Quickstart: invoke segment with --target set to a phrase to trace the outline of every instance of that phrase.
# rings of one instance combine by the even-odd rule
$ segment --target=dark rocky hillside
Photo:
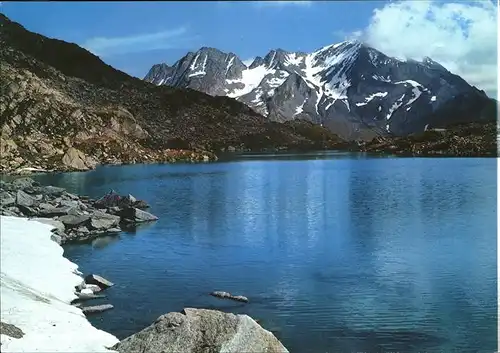
[[[497,142],[497,126],[496,122],[490,122],[488,123],[467,123],[433,129],[423,132],[410,135],[406,137],[381,138],[381,137],[373,139],[372,141],[361,147],[361,151],[384,153],[388,153],[407,156],[425,156],[476,157],[480,156],[485,157],[498,157]]]
[[[497,136],[498,136],[497,117],[498,108],[497,101],[484,97],[467,97],[459,96],[445,104],[429,118],[433,123],[428,125],[426,131],[412,134],[405,137],[378,137],[361,146],[361,150],[373,152],[386,152],[400,155],[425,156],[497,157],[498,153]]]
[[[215,159],[214,153],[224,149],[259,150],[270,148],[292,148],[300,149],[333,148],[344,142],[334,134],[320,127],[301,121],[285,124],[273,123],[240,102],[226,97],[213,97],[194,90],[157,86],[132,77],[111,67],[89,52],[74,44],[32,33],[0,13],[0,87],[3,99],[0,104],[1,142],[1,171],[5,173],[30,168],[65,170],[85,170],[103,163],[170,162],[182,160],[199,161]]]

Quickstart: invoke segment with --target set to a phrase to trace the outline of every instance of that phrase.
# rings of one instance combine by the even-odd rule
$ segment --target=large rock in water
[[[129,207],[131,208],[126,208],[120,211],[120,215],[123,220],[125,221],[134,223],[149,222],[158,220],[158,217],[148,212],[138,209],[139,208]]]
[[[137,352],[148,353],[188,353],[245,352],[266,353],[289,352],[272,333],[264,329],[247,315],[236,315],[213,310],[186,308],[182,313],[174,312],[160,316],[152,325],[137,333],[123,340],[112,348],[121,353],[133,353]]]
[[[114,285],[113,283],[100,276],[93,274],[91,274],[86,276],[84,280],[86,284],[93,284],[98,286],[102,289],[105,289],[110,287]]]
[[[98,313],[112,309],[113,309],[113,305],[109,304],[102,304],[104,305],[91,306],[87,307],[83,307],[82,310],[85,315],[96,313]]]

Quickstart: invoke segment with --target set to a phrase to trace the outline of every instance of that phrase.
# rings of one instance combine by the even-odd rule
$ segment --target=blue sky
[[[109,64],[131,74],[142,77],[153,64],[160,62],[173,63],[188,51],[196,50],[203,46],[215,47],[224,51],[232,51],[244,60],[258,55],[263,56],[271,49],[278,48],[294,51],[310,51],[344,39],[345,34],[365,27],[374,9],[385,3],[376,1],[338,2],[329,1],[321,2],[230,2],[140,2],[32,2],[4,3],[0,10],[12,19],[22,24],[29,30],[82,45],[93,44],[96,52]]]
[[[388,55],[403,58],[421,59],[428,56],[441,63],[449,70],[462,76],[469,82],[496,96],[497,86],[497,3],[492,0],[467,1],[407,0],[403,1],[290,1],[230,2],[226,1],[166,2],[3,2],[0,11],[32,31],[78,44],[90,50],[114,67],[138,77],[143,77],[153,64],[164,62],[171,65],[188,52],[206,45],[237,54],[243,61],[264,55],[272,49],[279,48],[291,51],[310,52],[323,46],[356,37]]]

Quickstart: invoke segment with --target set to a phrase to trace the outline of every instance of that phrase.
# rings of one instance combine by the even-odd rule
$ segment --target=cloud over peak
[[[352,37],[360,37],[368,44],[390,56],[420,60],[427,56],[440,63],[452,72],[461,76],[470,83],[485,91],[491,96],[496,96],[497,84],[497,9],[494,3],[487,0],[483,1],[446,3],[427,0],[405,1],[388,3],[383,7],[374,11],[369,24],[364,30],[352,34]]]

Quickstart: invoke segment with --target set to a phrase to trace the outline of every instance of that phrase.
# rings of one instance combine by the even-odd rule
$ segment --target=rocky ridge
[[[466,104],[488,97],[484,92],[470,85],[464,80],[428,57],[418,61],[393,58],[359,41],[346,41],[321,48],[310,53],[292,52],[281,49],[271,50],[265,57],[257,57],[248,67],[233,53],[225,53],[217,49],[204,47],[195,52],[190,52],[171,66],[164,64],[154,65],[143,79],[157,85],[191,88],[216,96],[227,96],[237,99],[273,121],[308,120],[326,127],[346,140],[369,140],[377,136],[401,136],[424,131],[425,126],[433,122],[433,113],[459,95]],[[468,122],[479,121],[481,116],[470,116]],[[460,122],[452,116],[449,124]]]
[[[113,164],[146,162],[191,162],[216,160],[215,152],[231,147],[238,150],[256,150],[280,148],[315,149],[329,148],[344,141],[329,131],[312,126],[306,122],[295,122],[287,125],[272,123],[240,102],[224,97],[213,97],[195,90],[155,86],[114,69],[86,50],[74,44],[36,34],[0,14],[0,88],[3,98],[0,104],[1,148],[0,172],[9,173],[36,170],[52,170],[69,171],[88,170],[99,164]],[[310,139],[319,135],[320,139]]]

